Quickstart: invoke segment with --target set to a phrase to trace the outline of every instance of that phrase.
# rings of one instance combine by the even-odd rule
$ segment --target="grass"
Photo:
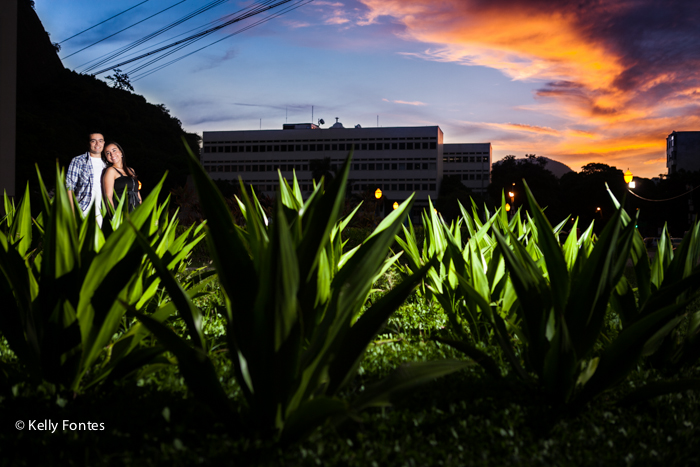
[[[657,372],[637,367],[627,384],[595,400],[587,410],[573,418],[561,418],[542,397],[514,389],[521,386],[495,383],[477,366],[446,377],[412,391],[389,408],[365,410],[356,419],[339,426],[326,425],[302,443],[281,447],[231,434],[213,420],[217,418],[190,396],[175,365],[79,396],[27,387],[14,387],[14,395],[5,395],[0,401],[3,429],[0,436],[1,465],[192,465],[218,463],[240,465],[283,466],[293,465],[404,466],[439,465],[451,466],[650,465],[700,465],[696,444],[700,431],[700,396],[692,391],[658,398],[630,407],[620,407],[612,403],[634,387],[659,378]],[[385,330],[369,348],[353,383],[345,391],[358,394],[403,362],[460,357],[459,353],[429,339],[433,333],[441,332],[447,320],[439,307],[414,293],[388,322]],[[14,425],[17,420],[88,422],[104,423],[104,431],[18,431]],[[222,345],[211,348],[214,362],[229,395],[236,401],[242,401]],[[199,306],[207,310],[205,333],[210,340],[220,339],[222,319],[215,311],[216,294],[199,300]],[[398,278],[392,270],[376,284],[376,298]],[[177,317],[169,323],[176,331],[185,329]],[[682,377],[700,377],[697,367],[686,372]]]

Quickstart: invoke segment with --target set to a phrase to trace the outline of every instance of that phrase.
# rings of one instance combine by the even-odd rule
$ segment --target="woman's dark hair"
[[[102,154],[102,158],[105,163],[109,168],[112,165],[106,160],[105,153],[106,148],[110,145],[114,145],[118,148],[122,155],[122,165],[126,175],[130,177],[133,172],[133,176],[137,176],[136,175],[135,171],[128,165],[126,160],[124,151],[118,143],[114,141],[109,141],[111,142],[106,142],[103,148]]]

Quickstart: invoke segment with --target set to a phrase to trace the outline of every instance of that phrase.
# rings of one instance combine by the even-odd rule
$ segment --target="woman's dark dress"
[[[113,201],[115,208],[118,204],[117,196],[121,197],[123,194],[126,186],[127,191],[127,200],[129,212],[133,211],[136,206],[140,205],[140,201],[138,195],[138,180],[135,176],[131,177],[124,174],[118,169],[114,168],[121,175],[114,180],[114,190]]]

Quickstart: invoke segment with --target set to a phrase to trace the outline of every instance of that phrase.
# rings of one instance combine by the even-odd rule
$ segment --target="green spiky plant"
[[[600,338],[605,317],[616,300],[614,296],[635,243],[641,240],[633,222],[623,223],[623,211],[618,208],[588,254],[581,254],[583,249],[571,243],[560,245],[541,209],[525,184],[529,204],[538,230],[538,243],[544,262],[538,264],[511,232],[506,233],[511,237],[510,245],[501,233],[494,231],[500,250],[503,255],[519,301],[518,313],[524,338],[521,342],[522,363],[517,357],[501,317],[494,312],[494,328],[515,372],[526,384],[540,389],[553,398],[553,403],[567,405],[576,410],[601,393],[623,380],[639,360],[644,349],[682,313],[688,301],[674,301],[667,293],[657,295],[656,300],[647,301],[638,317],[626,327],[596,356],[593,351]],[[696,272],[681,283],[672,284],[676,292],[694,290],[700,283],[700,275]],[[632,313],[632,304],[620,304],[622,314]]]
[[[492,215],[485,209],[486,221],[481,222],[477,206],[473,204],[471,214],[460,204],[461,216],[456,223],[446,224],[430,203],[429,209],[423,213],[423,226],[426,233],[422,248],[418,247],[413,226],[404,227],[403,238],[397,237],[397,242],[408,255],[405,271],[410,271],[419,260],[432,256],[438,257],[439,265],[429,271],[425,281],[428,294],[438,301],[447,314],[450,324],[449,331],[452,337],[434,336],[435,340],[449,345],[463,352],[480,364],[492,376],[500,378],[501,370],[494,358],[501,358],[486,351],[488,344],[495,343],[491,315],[492,311],[503,317],[510,330],[520,333],[516,311],[518,301],[492,230],[502,232],[514,232],[514,236],[526,245],[526,249],[534,260],[540,260],[542,255],[537,244],[537,228],[528,214],[524,220],[520,209],[508,219],[504,195],[500,207]],[[581,244],[587,244],[590,237],[590,228],[580,240]],[[557,234],[563,226],[563,221],[554,229]],[[485,309],[481,304],[489,304]]]
[[[240,203],[246,219],[245,230],[236,226],[221,195],[193,155],[189,163],[206,216],[209,248],[226,300],[225,309],[228,355],[245,403],[241,418],[223,389],[208,353],[208,343],[202,336],[201,313],[182,291],[170,273],[160,266],[159,273],[188,328],[189,342],[181,339],[165,326],[144,315],[139,318],[177,358],[180,369],[190,390],[231,426],[285,442],[293,441],[331,418],[343,418],[353,411],[372,405],[387,404],[394,392],[464,367],[466,363],[447,361],[416,364],[401,368],[391,378],[351,403],[340,397],[341,390],[353,379],[366,348],[382,328],[389,316],[404,300],[433,264],[429,263],[363,311],[373,280],[394,260],[386,258],[395,235],[411,205],[410,199],[380,223],[371,236],[357,248],[343,255],[341,235],[345,223],[340,217],[350,165],[350,156],[337,177],[325,190],[323,181],[304,202],[296,178],[291,188],[280,176],[280,189],[271,218],[267,218],[253,194],[251,199],[243,188]],[[160,263],[144,240],[143,246],[156,266]]]
[[[122,375],[151,362],[162,352],[163,348],[138,346],[147,332],[138,324],[115,339],[127,323],[123,318],[128,309],[154,313],[155,319],[164,320],[173,310],[172,306],[159,306],[159,280],[136,242],[135,226],[145,236],[169,270],[181,270],[190,251],[203,237],[203,233],[175,235],[176,219],[168,219],[167,204],[157,206],[157,199],[162,181],[144,201],[143,205],[128,216],[131,224],[120,222],[126,215],[121,204],[117,209],[117,214],[102,232],[92,214],[85,217],[75,213],[64,184],[64,175],[57,167],[55,179],[55,196],[50,196],[39,173],[42,209],[36,219],[32,218],[28,186],[16,209],[14,202],[5,197],[6,216],[0,222],[0,299],[4,308],[0,316],[0,330],[20,363],[18,367],[0,363],[0,386],[7,391],[15,382],[28,381],[33,385],[48,384],[54,388],[78,392],[111,376]]]
[[[695,364],[700,356],[700,312],[695,303],[695,308],[689,308],[698,297],[700,284],[697,276],[700,271],[700,223],[694,221],[677,250],[674,250],[666,226],[664,226],[653,260],[650,260],[641,235],[636,235],[633,243],[631,259],[633,263],[637,287],[632,286],[626,277],[622,278],[613,295],[612,309],[619,316],[623,330],[645,318],[658,309],[669,306],[685,312],[678,314],[661,329],[644,346],[642,353],[652,365],[668,374],[676,374],[684,368]],[[621,220],[625,225],[634,221],[624,212]],[[611,198],[616,207],[620,208],[620,204],[608,188]],[[683,330],[679,329],[684,320]]]

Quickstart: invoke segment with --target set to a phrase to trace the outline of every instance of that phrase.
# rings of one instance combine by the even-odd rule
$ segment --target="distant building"
[[[667,162],[668,174],[674,174],[680,170],[684,170],[690,172],[700,170],[700,131],[682,131],[678,132],[674,131],[667,138]]]
[[[322,129],[312,123],[285,124],[282,130],[207,131],[203,132],[202,164],[213,179],[236,180],[240,177],[255,188],[256,192],[274,195],[277,183],[277,169],[289,180],[295,170],[302,191],[308,193],[313,189],[311,161],[330,157],[332,170],[339,169],[351,148],[355,149],[348,183],[354,193],[380,188],[389,200],[403,200],[416,191],[415,206],[427,206],[428,196],[435,200],[444,174],[460,176],[463,184],[477,193],[484,193],[490,182],[492,152],[491,143],[443,144],[443,132],[438,126],[408,127],[345,128],[339,121],[327,129]]]

